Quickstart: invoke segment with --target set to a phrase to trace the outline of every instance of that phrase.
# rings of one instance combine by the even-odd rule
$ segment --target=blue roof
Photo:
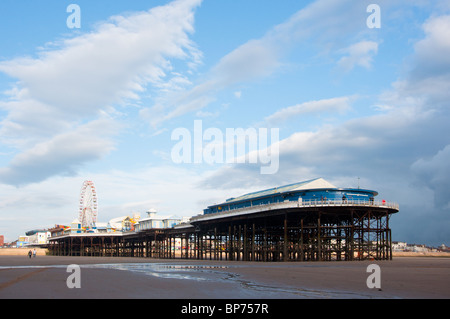
[[[209,206],[203,211],[206,214],[242,207],[250,206],[254,204],[259,205],[265,203],[285,201],[297,201],[300,197],[304,200],[317,200],[320,198],[327,199],[345,198],[343,197],[351,198],[355,196],[367,200],[379,194],[375,191],[371,190],[347,188],[338,188],[322,178],[318,178],[310,180],[291,184],[250,193],[235,198],[231,198],[222,203]]]
[[[257,198],[279,194],[310,189],[332,189],[336,188],[336,187],[322,178],[317,178],[311,180],[300,182],[279,187],[276,187],[260,191],[250,193],[240,196],[236,198],[231,198],[226,200],[226,204],[231,203],[237,202],[250,199]]]

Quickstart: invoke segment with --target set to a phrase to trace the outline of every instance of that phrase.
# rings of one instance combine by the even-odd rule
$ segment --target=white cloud
[[[0,102],[0,107],[7,112],[7,116],[0,123],[0,139],[3,144],[7,144],[14,148],[25,149],[33,146],[37,143],[41,142],[46,139],[50,138],[54,135],[72,128],[73,124],[73,119],[69,119],[64,113],[64,109],[57,109],[49,105],[38,101],[21,96],[5,102]]]
[[[114,16],[108,21],[99,25],[96,31],[61,41],[60,48],[42,52],[38,59],[22,58],[0,63],[0,70],[19,80],[21,85],[27,88],[29,97],[58,108],[64,107],[65,111],[80,114],[92,113],[106,105],[128,99],[139,99],[138,93],[144,90],[147,83],[158,83],[166,74],[166,70],[170,69],[170,63],[167,58],[185,59],[198,53],[188,34],[193,31],[193,10],[201,1],[174,1],[168,5],[154,8],[147,12],[138,13],[128,16]]]
[[[429,19],[423,26],[426,37],[415,44],[416,59],[421,62],[414,71],[417,72],[419,69],[422,73],[421,76],[426,76],[425,70],[430,72],[434,75],[441,73],[445,73],[449,71],[448,68],[450,65],[450,15],[443,15],[445,16],[440,16]],[[447,66],[447,68],[442,69],[443,66]]]
[[[412,170],[419,180],[419,182],[423,183],[428,187],[433,190],[434,194],[435,203],[438,208],[450,209],[450,145],[446,145],[445,147],[429,159],[421,158],[411,165]]]
[[[168,98],[157,102],[153,107],[144,109],[140,112],[141,116],[151,124],[155,128],[163,122],[185,114],[189,112],[198,111],[205,107],[215,100],[215,94],[226,88],[242,82],[250,81],[262,77],[267,76],[275,70],[279,64],[276,49],[268,42],[261,40],[251,40],[225,56],[212,69],[208,75],[208,79],[187,91],[175,92]]]
[[[351,97],[337,97],[339,98],[326,99],[314,101],[310,101],[299,104],[282,109],[269,116],[265,120],[270,123],[277,124],[299,115],[312,113],[331,112],[340,112],[347,111],[350,107]]]
[[[8,167],[0,168],[0,181],[3,183],[20,186],[28,183],[40,182],[53,175],[71,175],[75,174],[77,169],[85,163],[90,161],[99,159],[111,151],[114,147],[111,137],[116,131],[118,124],[111,120],[102,119],[90,122],[66,133],[59,134],[48,140],[32,147],[14,157]]]
[[[18,81],[8,93],[8,100],[0,101],[0,107],[8,113],[1,123],[0,141],[19,152],[12,160],[9,167],[0,168],[0,182],[16,184],[39,181],[53,175],[74,173],[79,166],[88,161],[99,159],[110,152],[113,144],[111,130],[113,119],[107,120],[108,116],[123,116],[115,110],[128,100],[137,101],[149,85],[163,92],[189,85],[187,77],[173,70],[171,59],[184,60],[190,69],[199,63],[201,54],[190,39],[190,35],[194,30],[194,11],[202,0],[176,0],[166,5],[153,8],[149,11],[111,17],[108,21],[101,23],[91,32],[63,40],[40,52],[38,57],[19,58],[0,62],[0,70]],[[95,127],[95,132],[90,137],[87,132]],[[121,125],[115,125],[116,134]]]
[[[445,226],[450,224],[448,212],[450,206],[448,202],[450,149],[448,142],[448,124],[450,120],[450,111],[448,102],[450,98],[450,66],[448,40],[446,26],[450,18],[442,16],[430,18],[424,25],[426,32],[424,39],[418,41],[415,47],[416,51],[409,61],[414,61],[410,72],[394,83],[389,91],[379,95],[379,103],[373,104],[388,105],[381,112],[361,118],[352,119],[338,125],[324,125],[315,131],[297,132],[279,142],[280,161],[279,172],[275,175],[261,176],[257,168],[249,165],[235,165],[232,169],[222,168],[213,175],[213,181],[207,179],[202,183],[206,187],[234,187],[253,184],[274,186],[315,177],[323,177],[332,181],[347,181],[351,178],[361,177],[367,181],[363,187],[376,189],[386,199],[400,202],[401,213],[393,218],[392,228],[398,227],[397,237],[401,240],[416,240],[435,244],[449,241],[448,232]],[[276,112],[269,118],[282,120],[314,109],[313,104],[307,105],[299,105]],[[440,57],[431,62],[428,59],[432,56]],[[356,182],[351,185],[341,185],[356,187]],[[421,225],[418,232],[417,222]],[[439,220],[438,226],[435,220]]]
[[[350,33],[359,33],[361,27],[356,20],[349,18],[358,14],[365,13],[364,3],[350,1],[320,0],[314,2],[293,15],[286,21],[272,28],[262,38],[249,40],[224,56],[220,60],[199,83],[191,88],[181,92],[174,92],[175,97],[163,98],[157,101],[154,106],[142,110],[140,115],[155,128],[163,122],[190,112],[196,112],[213,102],[217,93],[223,90],[234,87],[238,84],[250,82],[271,76],[284,65],[282,59],[293,46],[298,45],[308,39],[312,39],[315,45],[331,48],[338,48],[343,40]],[[363,64],[362,57],[359,62]]]
[[[424,23],[423,28],[426,36],[415,44],[415,55],[411,60],[410,72],[406,80],[398,84],[399,88],[404,91],[405,94],[414,95],[426,100],[432,105],[431,109],[441,110],[448,109],[448,102],[450,95],[450,30],[450,15],[443,15],[430,18]]]
[[[359,66],[369,69],[372,67],[373,60],[373,56],[377,54],[378,50],[378,43],[371,41],[360,41],[360,42],[353,44],[347,48],[341,51],[347,54],[338,61],[338,66],[342,68],[346,71],[351,71],[354,67]]]

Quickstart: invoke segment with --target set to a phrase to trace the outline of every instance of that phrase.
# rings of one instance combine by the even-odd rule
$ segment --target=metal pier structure
[[[111,256],[174,259],[251,261],[330,261],[373,260],[392,260],[392,237],[389,221],[391,215],[399,211],[398,204],[372,199],[376,192],[356,189],[340,189],[326,185],[322,181],[320,189],[305,185],[294,184],[289,188],[279,188],[251,194],[216,205],[208,207],[203,214],[191,218],[190,222],[163,229],[145,229],[135,232],[112,234],[73,234],[51,238],[49,248],[51,254],[70,256]]]

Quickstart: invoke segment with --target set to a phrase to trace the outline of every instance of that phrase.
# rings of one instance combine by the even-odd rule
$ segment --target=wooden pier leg
[[[318,244],[317,251],[318,254],[317,259],[318,261],[322,261],[322,249],[321,234],[320,213],[319,211],[317,222],[317,246]]]
[[[304,261],[304,240],[303,242],[304,234],[304,221],[302,217],[301,222],[300,240],[300,261]]]
[[[243,237],[243,259],[244,261],[248,261],[249,260],[248,255],[248,245],[247,230],[247,226],[248,225],[244,224]]]
[[[255,224],[254,222],[252,226],[252,230],[251,247],[251,255],[250,259],[251,261],[255,261],[256,260],[255,255],[255,243],[256,245],[255,239],[256,241],[255,232]]]
[[[231,226],[229,226],[228,239],[228,245],[227,249],[228,253],[228,257],[227,260],[233,260],[233,242],[231,230]]]
[[[285,214],[284,223],[284,236],[283,253],[283,261],[288,261],[288,227],[287,218],[287,214]]]
[[[238,228],[238,232],[237,237],[238,235],[237,244],[237,256],[236,260],[239,261],[241,260],[242,246],[241,229],[241,225],[239,225]]]

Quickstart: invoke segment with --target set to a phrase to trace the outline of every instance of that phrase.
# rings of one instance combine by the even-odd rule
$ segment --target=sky
[[[393,241],[433,245],[450,244],[450,5],[448,1],[398,0],[321,0],[311,1],[289,0],[205,0],[53,1],[2,0],[0,4],[0,232],[8,243],[29,230],[52,227],[56,224],[68,224],[78,216],[80,190],[85,179],[94,181],[98,196],[98,222],[106,222],[116,217],[156,210],[158,214],[190,217],[201,213],[207,206],[250,192],[321,177],[339,187],[377,190],[379,199],[400,203],[400,211],[389,220]],[[234,139],[228,132],[246,132],[247,139]]]

